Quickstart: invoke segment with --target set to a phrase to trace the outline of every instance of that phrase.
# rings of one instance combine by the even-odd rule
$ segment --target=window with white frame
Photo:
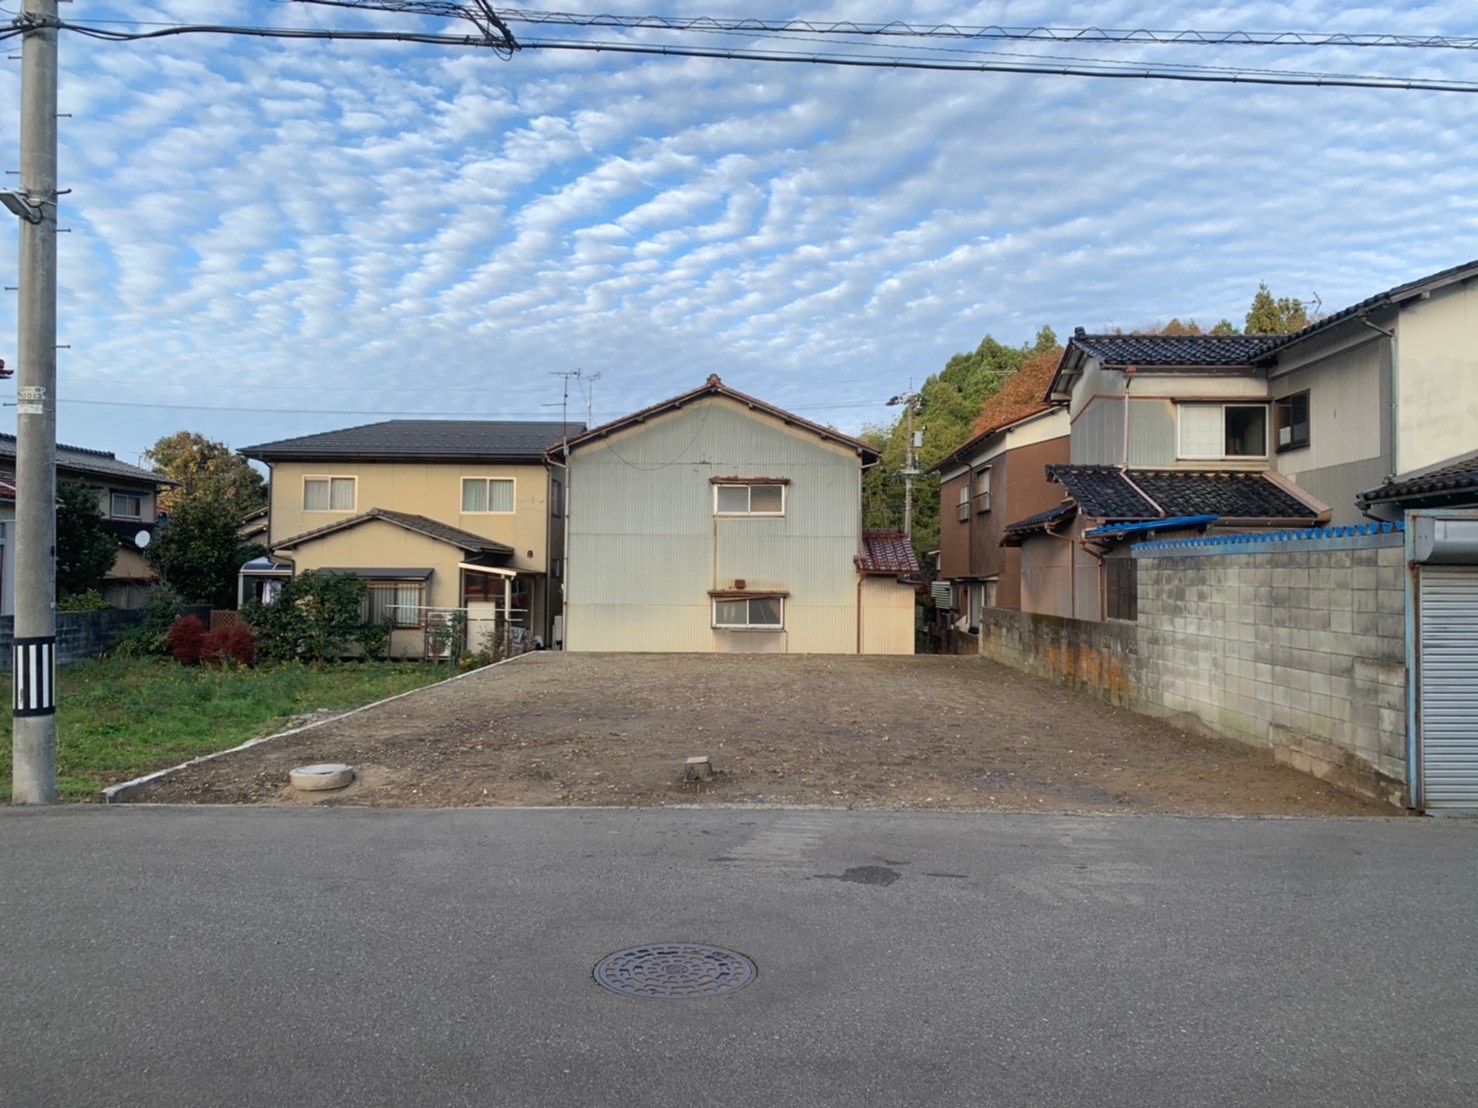
[[[462,513],[513,513],[515,504],[514,489],[514,480],[510,478],[462,478]]]
[[[784,516],[785,507],[785,484],[777,483],[718,484],[714,486],[715,494],[714,511],[718,515]]]
[[[721,629],[764,630],[781,630],[783,626],[784,598],[780,596],[756,596],[740,598],[713,599],[713,627]]]
[[[356,477],[309,476],[304,478],[304,493],[303,506],[305,511],[353,511],[355,506],[356,488]]]
[[[970,485],[967,479],[959,489],[957,519],[961,522],[968,522],[970,511]]]
[[[142,518],[143,510],[143,499],[141,495],[114,491],[110,497],[110,515],[115,518],[137,520]]]
[[[390,582],[370,581],[368,595],[361,609],[361,619],[370,624],[388,624],[395,628],[413,628],[421,626],[422,612],[423,583],[419,581],[394,581]]]
[[[984,466],[974,474],[974,489],[975,511],[979,513],[989,512],[991,508],[991,466]]]
[[[551,515],[556,518],[564,516],[563,482],[556,478],[551,478],[551,492],[550,501]]]
[[[1263,458],[1267,457],[1267,406],[1263,404],[1219,403],[1183,403],[1178,406],[1179,444],[1178,457],[1189,460],[1218,460]]]

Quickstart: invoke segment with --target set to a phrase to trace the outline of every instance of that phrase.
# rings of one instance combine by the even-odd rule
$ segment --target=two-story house
[[[880,459],[875,448],[730,388],[714,374],[700,387],[577,436],[568,443],[569,557],[565,581],[565,643],[573,651],[913,653],[917,561],[902,534],[862,531],[861,473]],[[565,461],[564,450],[550,450],[550,462]]]
[[[427,624],[464,609],[473,623],[502,624],[548,638],[559,614],[564,551],[563,474],[546,462],[545,449],[584,427],[553,422],[393,420],[246,447],[240,453],[270,466],[267,544],[272,565],[289,566],[294,574],[314,570],[352,574],[370,583],[370,620],[392,623],[391,653],[398,656],[420,654]]]
[[[1054,372],[1050,364],[1025,366],[1007,378],[998,391],[985,401],[976,423],[979,432],[932,468],[940,474],[940,578],[952,582],[955,602],[972,633],[978,628],[984,607],[1020,608],[1020,547],[1002,545],[1007,522],[1054,507],[1062,498],[1062,488],[1046,477],[1047,465],[1069,462],[1069,417],[1067,411],[1044,398]]]
[[[1085,619],[1134,618],[1134,563],[1127,555],[1128,541],[1221,529],[1306,526],[1330,520],[1330,508],[1271,467],[1274,433],[1265,374],[1252,360],[1270,345],[1268,336],[1164,336],[1088,335],[1080,327],[1069,341],[1044,398],[1066,408],[1071,424],[1069,463],[1047,466],[1047,476],[1062,488],[1058,506],[1006,525],[1002,541],[1020,548],[1022,609]]]
[[[58,444],[56,451],[56,476],[58,483],[74,482],[86,484],[95,494],[104,526],[116,539],[119,547],[112,567],[104,578],[101,590],[104,600],[118,608],[141,607],[147,591],[158,578],[143,554],[158,525],[157,491],[175,483],[143,468],[118,460],[112,452]],[[14,560],[10,547],[13,542],[16,457],[16,436],[0,433],[0,486],[0,615],[12,615],[14,610]]]

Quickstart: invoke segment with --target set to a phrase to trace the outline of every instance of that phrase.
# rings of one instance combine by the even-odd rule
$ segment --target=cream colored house
[[[247,447],[240,453],[268,464],[271,471],[267,545],[273,562],[291,565],[294,574],[314,570],[354,574],[370,583],[372,619],[393,621],[392,654],[419,655],[426,641],[426,628],[460,611],[468,614],[470,646],[480,647],[479,633],[504,620],[524,634],[548,638],[560,606],[558,581],[563,569],[563,474],[545,462],[545,449],[562,441],[567,428],[561,423],[396,420]]]
[[[919,569],[906,540],[862,531],[861,471],[879,460],[874,448],[727,387],[715,374],[701,387],[570,439],[567,471],[569,491],[569,565],[565,580],[565,643],[573,651],[913,653],[914,585],[903,580]],[[564,460],[564,450],[549,451],[551,464]]]

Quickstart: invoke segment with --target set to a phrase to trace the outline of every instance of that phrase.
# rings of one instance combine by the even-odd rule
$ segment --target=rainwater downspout
[[[1127,470],[1130,438],[1130,390],[1136,366],[1130,365],[1125,367],[1124,373],[1125,377],[1123,404],[1122,456],[1121,467]]]
[[[1398,344],[1396,331],[1383,328],[1371,322],[1367,315],[1362,312],[1358,317],[1362,325],[1387,337],[1390,341],[1390,360],[1388,372],[1389,404],[1389,425],[1388,448],[1390,456],[1388,479],[1399,471],[1397,452],[1399,442],[1398,435],[1398,419],[1399,409],[1397,388],[1398,380]]]
[[[858,578],[856,594],[856,652],[859,656],[863,653],[862,646],[862,589],[864,578],[860,565],[858,571]]]

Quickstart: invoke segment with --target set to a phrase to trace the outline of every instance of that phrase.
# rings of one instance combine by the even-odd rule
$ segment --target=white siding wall
[[[1399,351],[1397,371],[1398,411],[1397,473],[1435,464],[1478,448],[1478,353],[1474,353],[1478,329],[1478,291],[1466,284],[1433,291],[1430,300],[1404,303],[1397,326]]]
[[[747,650],[830,653],[854,653],[857,639],[857,578],[854,563],[860,540],[860,463],[856,453],[725,399],[710,397],[577,449],[571,460],[565,643],[569,649],[700,652]],[[712,629],[709,589],[732,588],[738,578],[749,588],[787,591],[784,632],[717,632]],[[789,477],[784,518],[714,518],[711,476]]]

